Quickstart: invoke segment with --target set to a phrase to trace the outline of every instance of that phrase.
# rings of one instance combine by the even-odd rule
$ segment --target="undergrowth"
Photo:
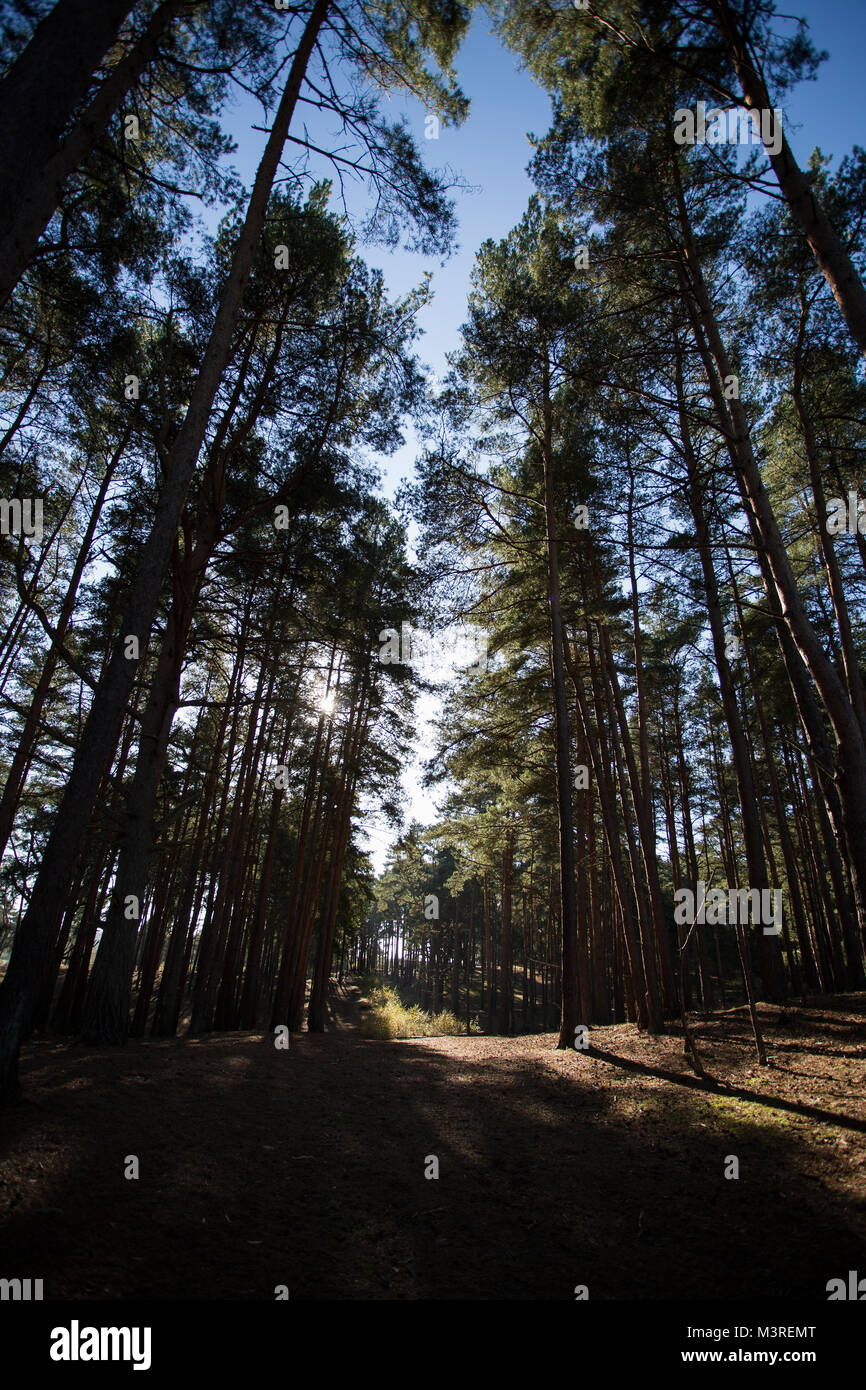
[[[362,1017],[359,1030],[362,1036],[382,1040],[434,1036],[452,1036],[465,1035],[465,1024],[447,1009],[434,1015],[424,1012],[417,1004],[409,1006],[403,1004],[395,990],[386,986],[378,985],[371,990],[369,996],[370,1008]],[[474,1033],[480,1030],[476,1022],[469,1025]]]

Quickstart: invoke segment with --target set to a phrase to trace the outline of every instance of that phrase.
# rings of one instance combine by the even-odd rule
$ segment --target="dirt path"
[[[345,1033],[357,1030],[360,1020],[359,1002],[363,996],[360,985],[352,979],[347,979],[340,983],[332,978],[330,982],[326,1006],[326,1025],[329,1032]]]
[[[591,1298],[825,1297],[826,1280],[853,1268],[866,1272],[866,1037],[861,996],[827,1012],[799,1011],[790,1018],[764,1010],[773,1066],[760,1074],[750,1061],[746,1020],[735,1014],[699,1029],[705,1064],[736,1087],[725,1092],[697,1088],[684,1065],[677,1037],[642,1038],[626,1027],[594,1030],[595,1055],[556,1052],[553,1038],[441,1038],[388,1043],[361,1039],[356,1032],[359,990],[350,980],[332,995],[327,1034],[293,1036],[286,1052],[261,1035],[214,1035],[202,1040],[151,1042],[103,1052],[45,1042],[29,1047],[23,1071],[29,1100],[6,1119],[0,1161],[0,1277],[44,1277],[46,1297],[273,1298],[275,1285],[288,1285],[292,1299],[573,1298],[575,1285],[588,1284]],[[129,1155],[139,1158],[140,1178],[123,1178]],[[739,1158],[739,1179],[723,1176],[730,1155]],[[439,1160],[439,1178],[425,1179],[431,1156]]]

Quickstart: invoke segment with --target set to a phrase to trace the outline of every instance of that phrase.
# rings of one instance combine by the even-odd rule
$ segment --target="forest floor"
[[[329,1033],[293,1035],[287,1051],[262,1034],[217,1034],[198,1039],[143,1042],[105,1052],[45,1039],[27,1047],[21,1071],[27,1100],[4,1116],[0,1155],[0,1277],[43,1278],[45,1298],[273,1298],[276,1285],[287,1285],[292,1299],[574,1299],[575,1285],[588,1285],[590,1298],[826,1298],[826,1281],[866,1267],[866,995],[855,995],[760,1010],[772,1065],[756,1066],[746,1014],[739,1009],[694,1022],[703,1063],[718,1085],[699,1083],[684,1061],[681,1036],[646,1037],[627,1025],[592,1029],[590,1053],[555,1051],[556,1035],[429,1038],[381,1043],[358,1036],[359,985],[333,986]],[[139,1159],[139,1179],[123,1178],[128,1155]],[[430,1155],[439,1159],[439,1180],[424,1178]],[[740,1162],[738,1179],[724,1177],[731,1154]]]

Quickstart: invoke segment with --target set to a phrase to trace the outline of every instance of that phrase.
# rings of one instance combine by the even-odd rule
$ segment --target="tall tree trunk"
[[[199,866],[207,861],[206,845],[209,829],[216,837],[219,832],[212,824],[212,810],[217,794],[220,760],[233,709],[237,715],[244,666],[245,644],[242,640],[234,662],[212,757],[205,784],[196,836],[190,854],[185,891],[175,913],[175,921],[168,944],[151,1032],[151,1036],[175,1036],[178,1028],[186,967],[190,954],[203,884]]]
[[[30,181],[40,173],[90,89],[97,70],[115,42],[123,24],[134,7],[135,0],[59,0],[37,26],[29,42],[0,83],[0,243],[4,248],[9,230]]]
[[[128,1037],[131,978],[153,844],[153,810],[165,762],[172,721],[179,702],[179,689],[184,650],[182,636],[177,627],[177,615],[173,609],[169,616],[155,676],[142,720],[137,760],[125,808],[123,834],[117,873],[108,913],[90,979],[82,1026],[82,1040],[96,1045],[125,1043]]]
[[[835,777],[858,918],[862,931],[866,915],[866,747],[863,731],[843,683],[815,633],[796,582],[773,509],[754,454],[746,415],[739,398],[725,400],[721,383],[734,375],[709,296],[694,241],[675,160],[673,167],[684,252],[684,272],[690,281],[683,295],[707,374],[708,384],[728,448],[757,549],[764,557],[785,623],[820,696],[836,738]]]
[[[0,803],[0,857],[5,852],[37,740],[42,714],[60,656],[58,648],[64,642],[74,610],[80,582],[90,556],[90,550],[108,490],[129,438],[130,430],[127,428],[106,469],[83,536],[79,545],[76,560],[54,629],[55,636],[44,662],[42,672],[34,690],[16,750],[12,759]]]
[[[270,193],[310,57],[327,12],[329,0],[316,0],[292,64],[257,174],[213,327],[186,415],[167,462],[165,483],[154,523],[143,552],[119,635],[104,676],[95,693],[68,782],[49,837],[27,910],[16,934],[12,956],[0,990],[0,1106],[19,1097],[18,1058],[21,1038],[28,1021],[55,938],[57,904],[64,900],[99,786],[113,755],[135,677],[136,663],[126,657],[126,638],[136,637],[142,650],[146,645],[172,552],[186,495],[194,474],[215,397],[231,352],[232,340],[263,227]]]
[[[542,444],[550,622],[550,651],[554,714],[555,770],[559,836],[561,927],[562,1005],[558,1049],[574,1048],[577,1024],[588,1024],[588,1019],[582,1019],[577,946],[578,929],[574,853],[573,791],[568,710],[565,681],[564,647],[559,568],[559,525],[554,468],[553,419],[548,358],[544,364]]]
[[[488,1032],[493,1031],[493,992],[492,938],[488,875],[486,869],[483,876],[484,951],[482,977],[482,996]]]
[[[838,233],[818,201],[812,185],[800,169],[781,128],[779,128],[780,145],[777,153],[768,148],[767,155],[790,213],[809,245],[861,353],[866,355],[866,290]],[[718,26],[734,65],[747,109],[758,112],[772,110],[772,104],[760,65],[748,45],[728,0],[713,0]]]
[[[502,885],[500,971],[499,1031],[503,1035],[511,1035],[514,1027],[513,994],[512,883],[514,840],[513,826],[506,829],[502,855]],[[572,1046],[574,1038],[572,1033]]]
[[[648,983],[639,934],[635,926],[631,898],[622,861],[620,834],[613,789],[608,776],[608,763],[593,725],[589,704],[577,666],[566,643],[564,654],[583,727],[583,736],[589,749],[607,843],[610,869],[621,914],[623,936],[626,946],[626,961],[639,1027],[656,1032],[662,1029],[662,1012],[657,993],[653,994]]]
[[[77,115],[71,130],[64,129],[76,103],[69,99],[74,90],[81,96],[90,85],[88,73],[82,71],[82,31],[86,40],[83,67],[97,66],[114,40],[125,16],[135,7],[127,0],[61,0],[39,28],[19,61],[26,60],[42,29],[59,11],[67,11],[63,18],[69,47],[64,49],[59,25],[52,37],[52,52],[48,57],[49,73],[37,73],[41,119],[24,136],[30,148],[21,149],[21,133],[6,126],[2,108],[0,112],[0,212],[0,309],[7,301],[36,252],[39,239],[56,211],[64,182],[90,155],[122,100],[156,56],[165,33],[182,9],[195,7],[204,0],[165,0],[153,13],[142,33],[107,75],[86,108]],[[69,87],[65,86],[71,56],[78,69]],[[64,68],[57,87],[52,85],[50,69]],[[12,141],[20,142],[11,163],[6,156]],[[32,111],[32,92],[25,93],[26,106]],[[74,18],[75,26],[69,37],[69,21]],[[5,107],[0,89],[0,108]],[[13,79],[14,67],[6,81]]]
[[[707,609],[724,713],[730,739],[740,805],[750,889],[767,890],[769,884],[752,769],[735,694],[732,671],[726,650],[726,639],[717,578],[713,562],[709,528],[704,509],[702,491],[685,408],[680,365],[678,361],[678,390],[681,440],[689,476],[687,499],[692,514],[707,603]],[[780,1002],[787,996],[778,938],[765,936],[760,926],[756,933],[763,986],[766,996],[774,1002]]]
[[[369,723],[369,715],[366,709],[366,674],[360,694],[353,697],[353,706],[357,703],[364,711],[360,714],[354,711],[357,731],[345,753],[338,799],[339,809],[332,850],[328,890],[321,915],[319,935],[311,985],[308,1015],[309,1032],[320,1032],[324,1030],[327,991],[330,975],[343,866],[351,828],[351,818],[354,807],[358,768]]]
[[[827,575],[828,587],[839,633],[842,661],[849,698],[860,723],[861,730],[866,732],[866,705],[858,655],[852,632],[850,617],[834,540],[827,528],[827,508],[816,439],[803,393],[800,349],[802,336],[805,330],[804,311],[801,316],[795,355],[792,396],[802,432],[817,517],[817,539]]]
[[[607,627],[599,629],[600,660],[612,697],[628,774],[628,783],[639,831],[640,853],[649,900],[653,937],[659,969],[662,1006],[666,1016],[673,1016],[677,1008],[677,998],[673,967],[673,959],[666,923],[658,869],[654,815],[650,789],[648,797],[644,791],[644,784],[649,788],[648,771],[648,750],[646,754],[646,772],[639,778],[629,734],[628,724]],[[638,712],[639,723],[646,714]]]

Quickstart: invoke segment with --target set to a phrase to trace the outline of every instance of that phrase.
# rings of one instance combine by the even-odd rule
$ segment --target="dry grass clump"
[[[433,1036],[457,1036],[465,1033],[465,1027],[452,1012],[446,1010],[434,1015],[426,1013],[417,1005],[404,1006],[395,990],[384,986],[378,986],[371,991],[369,998],[370,1006],[361,1019],[359,1031],[363,1037],[384,1040]]]

